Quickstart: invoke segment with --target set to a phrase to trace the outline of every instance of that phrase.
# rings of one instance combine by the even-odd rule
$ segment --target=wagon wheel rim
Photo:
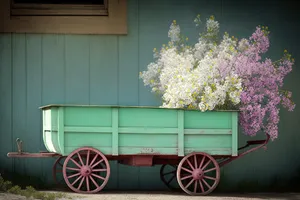
[[[64,165],[63,159],[64,159],[68,156],[61,156],[57,158],[53,165],[52,169],[52,173],[53,179],[56,184],[61,185],[64,180],[63,175],[63,163]],[[57,176],[59,176],[63,179],[59,180],[57,179]]]
[[[176,174],[177,168],[178,165],[173,165],[165,164],[161,166],[160,171],[160,177],[163,183],[171,190],[178,190],[179,188],[172,185],[177,184]],[[166,170],[167,165],[172,167],[171,170]]]
[[[183,158],[180,162],[178,166],[177,173],[177,178],[179,185],[183,191],[190,195],[206,195],[212,192],[217,186],[220,180],[220,169],[218,164],[216,160],[211,156],[205,153],[191,153]],[[209,173],[214,174],[209,176]]]
[[[69,155],[67,157],[64,163],[63,168],[63,173],[64,179],[69,188],[75,192],[80,193],[88,193],[86,194],[96,193],[100,191],[104,188],[108,181],[110,176],[110,167],[109,163],[107,159],[99,150],[92,148],[87,147],[83,147],[75,150]],[[74,175],[68,175],[67,172],[70,171],[75,171]],[[78,157],[78,161],[74,160],[75,157]],[[97,175],[100,173],[104,173],[104,175]]]

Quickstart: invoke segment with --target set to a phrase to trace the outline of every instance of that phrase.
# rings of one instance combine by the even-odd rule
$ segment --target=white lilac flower
[[[217,41],[217,36],[219,32],[219,23],[212,17],[206,22],[206,31],[200,37],[197,43],[192,47],[185,45],[180,38],[180,29],[175,20],[171,25],[168,34],[170,41],[168,45],[164,45],[159,52],[155,49],[154,54],[155,62],[149,64],[146,71],[142,72],[140,76],[143,80],[145,85],[149,85],[153,92],[159,92],[162,96],[163,102],[162,107],[171,108],[189,108],[200,109],[201,111],[212,110],[217,106],[222,106],[227,101],[234,105],[240,103],[241,85],[241,79],[236,75],[234,67],[231,64],[231,60],[236,53],[236,41],[225,34],[220,42]],[[199,22],[200,18],[195,21]]]

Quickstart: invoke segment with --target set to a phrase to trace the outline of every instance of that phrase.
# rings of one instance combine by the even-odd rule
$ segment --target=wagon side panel
[[[58,117],[58,109],[55,107],[51,107],[53,108],[48,108],[43,110],[43,138],[46,149],[50,152],[62,153],[59,147],[58,134],[58,125],[57,121]]]
[[[233,155],[235,152],[235,144],[232,143],[236,140],[236,129],[233,130],[232,127],[235,124],[233,112],[207,112],[203,113],[196,111],[184,111],[184,142],[185,154],[193,152],[203,152],[207,153],[211,155]]]
[[[67,155],[71,153],[75,149],[86,146],[95,148],[101,151],[102,153],[112,155],[112,134],[113,130],[112,129],[113,121],[112,117],[114,108],[106,107],[64,107],[64,147],[65,151],[64,154]]]
[[[166,155],[178,155],[178,121],[177,110],[173,110],[152,108],[119,108],[119,122],[118,126],[119,140],[119,154],[125,155],[140,154],[150,154],[157,155],[161,154]]]

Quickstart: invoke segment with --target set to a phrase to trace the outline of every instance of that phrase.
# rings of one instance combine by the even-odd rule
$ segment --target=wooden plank
[[[118,133],[118,108],[112,108],[112,155],[118,155],[119,142]]]
[[[178,110],[178,156],[184,156],[184,111],[182,110]]]
[[[128,127],[124,128],[119,128],[119,133],[121,134],[125,133],[136,134],[142,134],[140,133],[147,134],[177,134],[178,130],[177,128],[155,128],[149,127],[151,128],[145,127],[146,128],[140,127]]]
[[[94,148],[100,151],[105,155],[112,155],[112,148],[110,147],[104,147],[97,145],[91,145],[90,147]],[[77,149],[83,147],[81,146],[67,146],[65,147],[65,151],[64,155],[67,156],[73,151]],[[113,167],[112,165],[111,168]]]
[[[111,114],[112,116],[111,108],[107,108],[87,107],[80,107],[77,106],[73,107],[65,107],[65,126],[69,126],[90,127],[111,127],[112,125],[112,119]]]
[[[210,155],[226,155],[230,156],[232,152],[231,148],[206,148],[198,147],[196,148],[185,148],[185,154],[188,154],[194,152],[202,152],[206,153]]]
[[[15,141],[19,137],[22,141],[26,133],[26,124],[27,100],[27,91],[26,82],[27,84],[26,76],[27,72],[26,63],[26,38],[25,34],[16,34],[12,36],[12,119],[13,147],[15,152],[17,149]],[[23,161],[15,158],[14,163],[14,172],[18,174],[26,174]],[[23,148],[24,150],[31,145],[30,142],[24,141]]]
[[[66,72],[65,76],[66,80],[66,103],[75,104],[89,104],[89,98],[90,94],[89,85],[89,76],[90,76],[89,72],[90,66],[89,67],[90,62],[89,57],[89,36],[68,35],[64,37],[66,37],[65,44],[66,57],[65,58],[66,68]]]
[[[119,150],[119,155],[128,155],[141,154],[158,155],[164,154],[165,155],[177,155],[177,148],[153,148],[135,147],[120,147]]]
[[[26,80],[27,81],[26,85],[27,89],[26,96],[26,105],[27,109],[26,116],[26,127],[27,133],[22,137],[24,142],[30,142],[30,146],[27,147],[26,151],[31,152],[37,152],[41,151],[42,132],[41,131],[41,112],[38,108],[42,102],[42,36],[38,35],[26,34],[26,65],[27,69]],[[39,177],[41,173],[42,169],[42,164],[40,159],[36,160],[32,159],[25,159],[25,169],[31,176],[35,177]]]
[[[65,44],[65,35],[43,35],[42,38],[42,97],[42,105],[49,104],[56,102],[65,103]]]
[[[65,142],[64,139],[65,135],[64,130],[64,109],[65,108],[61,107],[59,108],[58,109],[58,144],[60,149],[60,153],[63,154],[64,154],[65,150],[64,149]]]
[[[156,108],[151,109],[131,108],[120,108],[119,113],[120,123],[119,127],[133,127],[154,128],[177,128],[177,122],[178,118],[177,114],[177,110],[161,109]]]
[[[111,133],[112,131],[112,127],[85,127],[77,126],[79,127],[71,126],[66,126],[65,128],[65,132],[80,132],[84,134],[85,133]]]
[[[186,111],[185,114],[185,124],[184,124],[186,129],[196,129],[194,128],[201,129],[209,129],[213,128],[218,129],[230,129],[232,124],[231,123],[232,118],[231,117],[231,112],[203,112],[203,113],[199,111]]]
[[[9,159],[6,155],[8,151],[13,151],[16,144],[15,142],[15,138],[13,138],[12,127],[12,60],[12,38],[10,34],[2,34],[0,37],[0,90],[1,94],[0,103],[0,111],[1,115],[0,124],[1,129],[0,138],[0,155],[1,153],[0,160],[1,165],[0,174],[2,170],[8,171],[12,171],[13,167],[13,159]]]
[[[106,35],[99,37],[91,36],[89,41],[90,55],[90,104],[103,105],[118,105],[118,43],[117,36]]]
[[[189,135],[216,135],[223,134],[221,135],[226,134],[224,135],[228,134],[230,135],[232,134],[232,130],[230,129],[184,129],[184,134]]]
[[[83,133],[65,132],[65,145],[63,146],[82,146],[80,147],[87,146],[92,146],[111,147],[112,145],[112,134],[110,133]]]
[[[174,147],[172,148],[177,148],[178,143],[178,137],[176,134],[172,135],[168,134],[157,134],[157,135],[141,133],[142,134],[133,134],[129,133],[131,134],[119,134],[119,146],[122,147],[140,147],[155,148],[159,147],[160,148],[166,147],[169,148]]]
[[[232,135],[225,134],[221,134],[219,135],[185,135],[185,139],[184,137],[185,143],[185,148],[199,148],[197,147],[206,148],[231,148],[232,146]]]
[[[128,28],[131,32],[126,37],[118,36],[119,63],[118,76],[119,83],[118,87],[119,105],[131,105],[135,106],[138,105],[139,99],[138,95],[139,91],[139,62],[138,64],[139,56],[139,31],[138,12],[139,14],[138,5],[138,0],[134,0],[129,3],[128,8],[128,21],[131,23],[128,23]]]
[[[238,113],[236,112],[232,112],[232,156],[237,156],[238,154]]]

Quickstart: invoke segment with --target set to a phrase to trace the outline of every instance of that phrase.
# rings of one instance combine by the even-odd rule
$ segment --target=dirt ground
[[[184,200],[193,200],[197,199],[206,200],[261,200],[265,199],[284,200],[300,200],[300,193],[261,193],[239,194],[223,194],[211,195],[203,197],[194,197],[185,195],[184,193],[164,192],[158,191],[160,192],[103,192],[99,194],[86,195],[68,192],[64,192],[68,197],[72,197],[73,200]],[[27,198],[23,197],[5,193],[0,193],[0,200],[24,200]],[[64,198],[60,200],[65,200]]]

